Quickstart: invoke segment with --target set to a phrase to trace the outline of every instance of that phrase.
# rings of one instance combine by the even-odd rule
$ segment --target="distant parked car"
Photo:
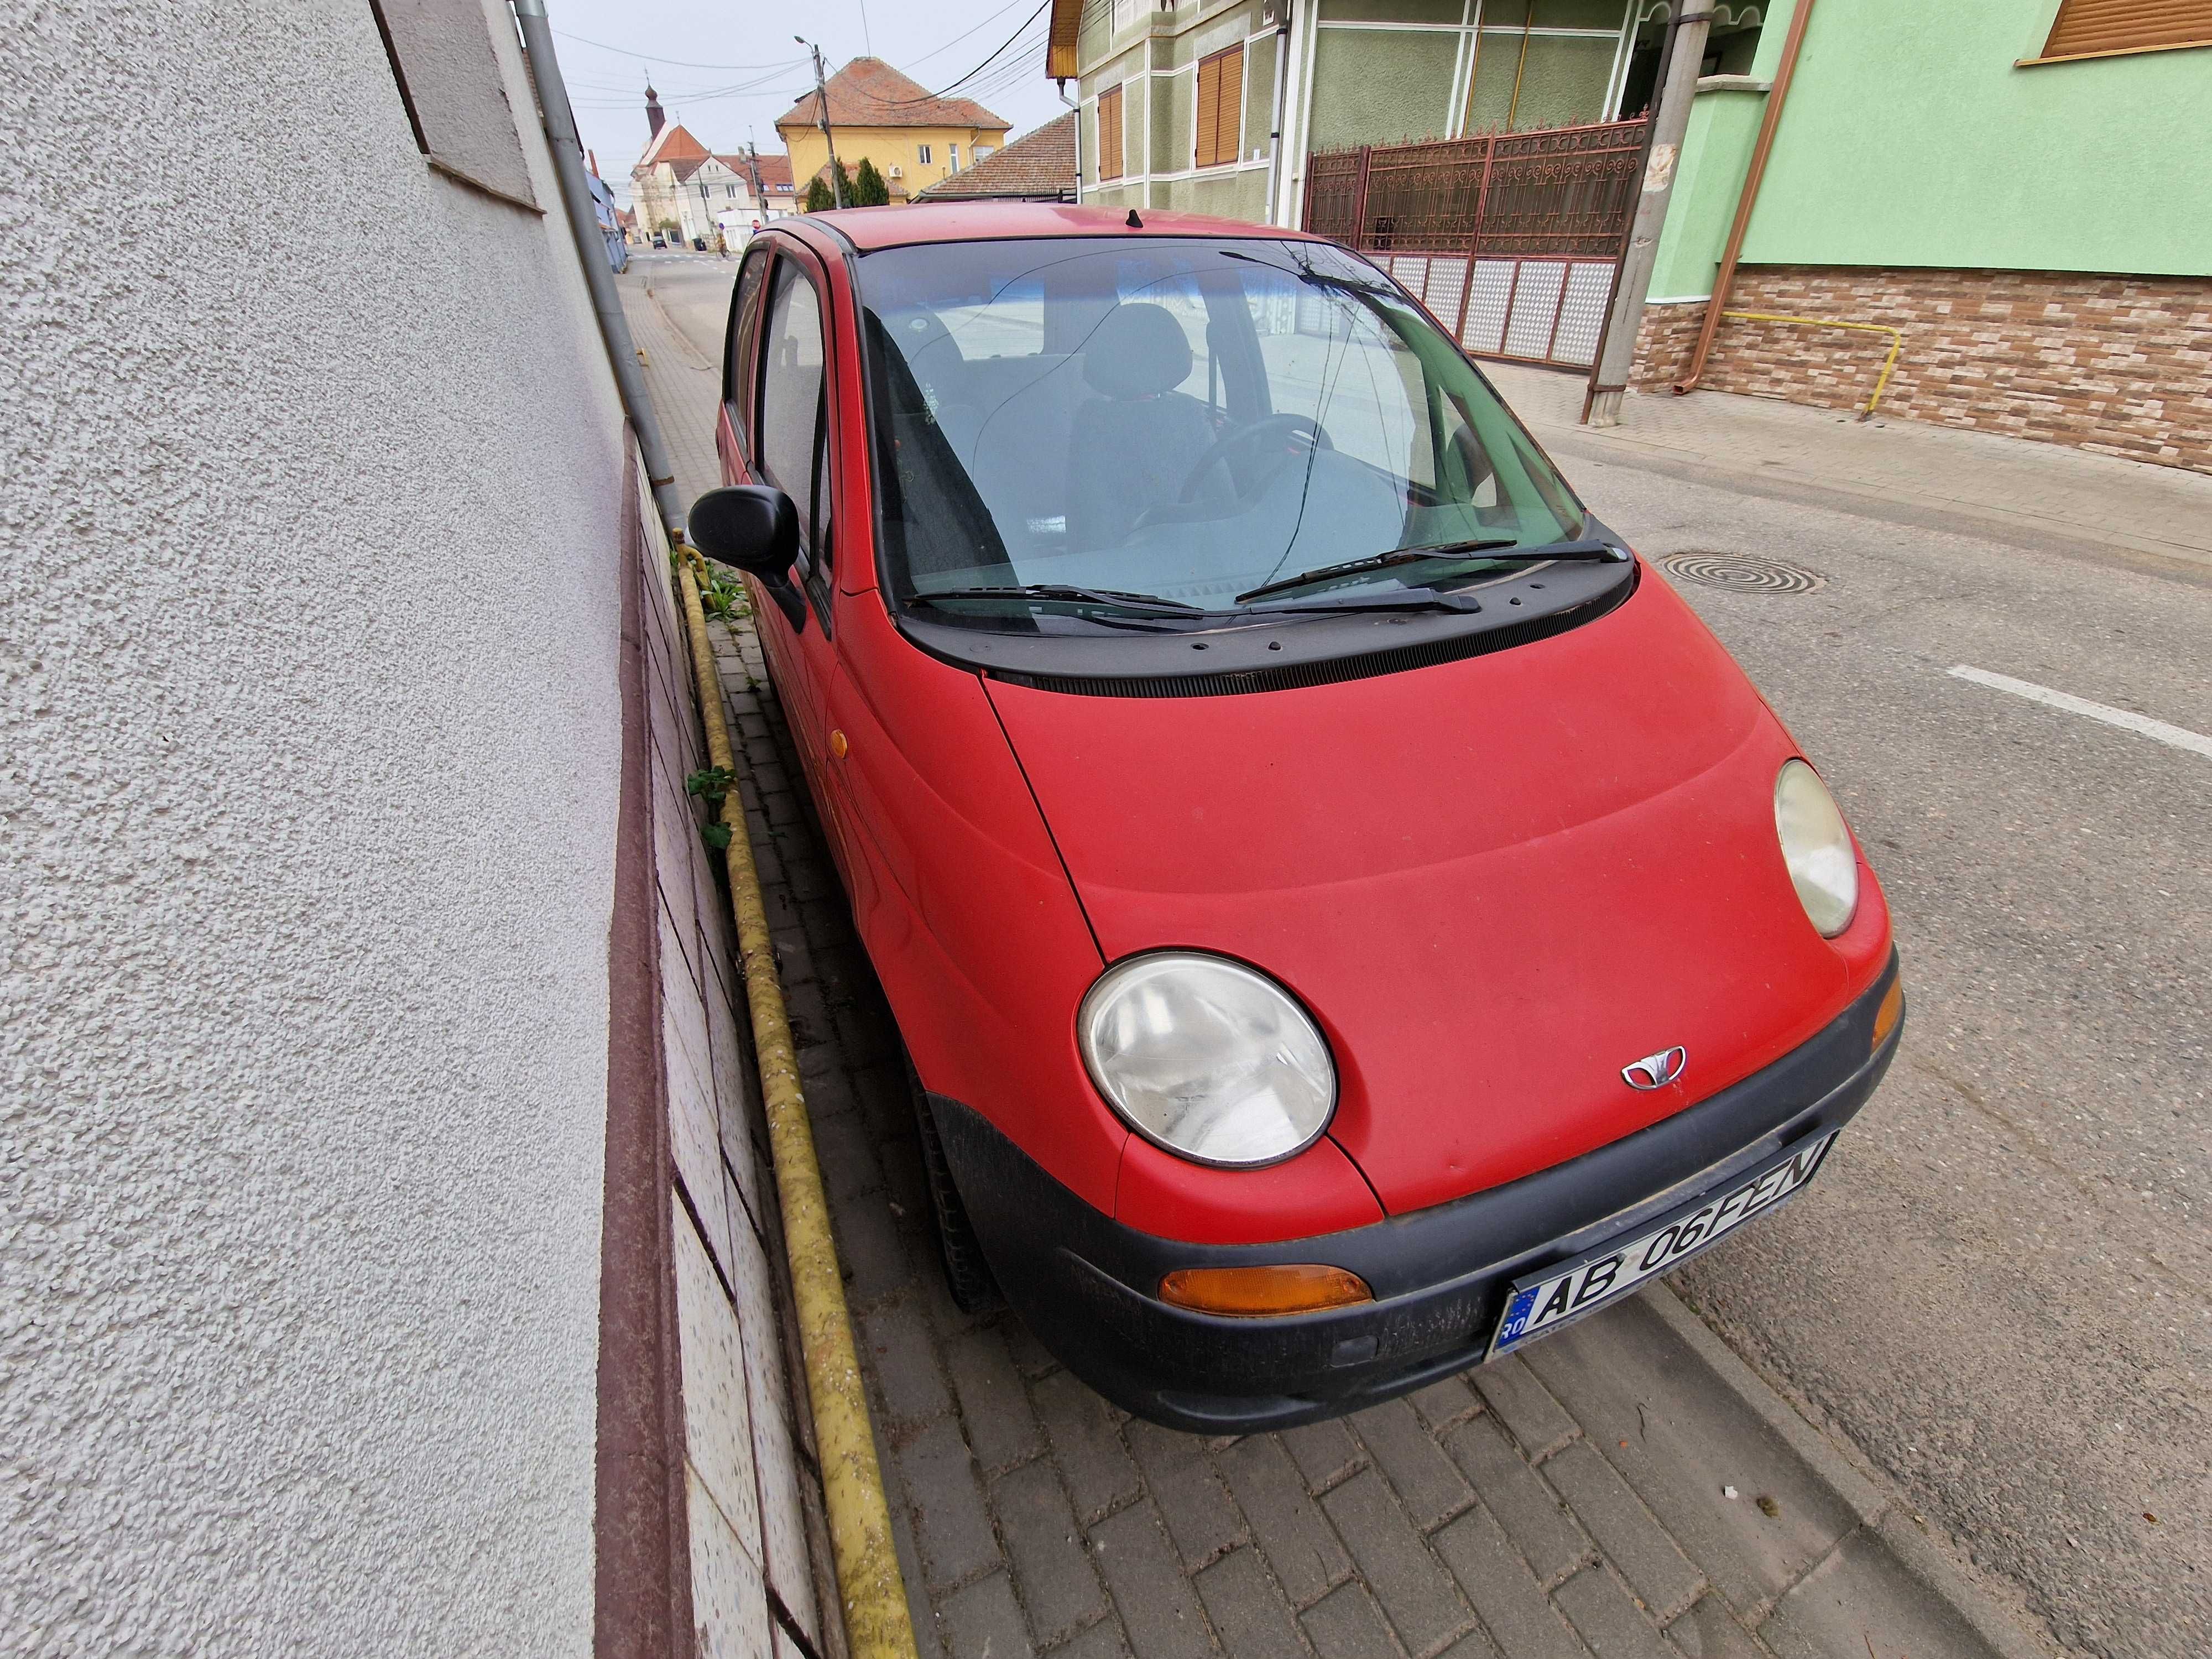
[[[708,248],[707,240],[702,236],[694,236],[691,240],[691,246],[695,251],[706,252]]]
[[[1905,1002],[1884,894],[1820,777],[1740,668],[1663,578],[1590,512],[1473,364],[1392,279],[1354,253],[1301,234],[1152,211],[954,204],[924,213],[824,213],[776,222],[752,240],[736,285],[716,435],[727,485],[699,498],[689,532],[704,552],[748,571],[762,641],[856,922],[908,1050],[924,1165],[953,1297],[971,1309],[1002,1293],[1071,1370],[1128,1411],[1194,1432],[1236,1432],[1346,1413],[1522,1346],[1632,1291],[1803,1189],[1898,1048]]]
[[[652,246],[657,249],[665,249],[668,246],[666,235],[663,233],[656,232],[652,238]]]

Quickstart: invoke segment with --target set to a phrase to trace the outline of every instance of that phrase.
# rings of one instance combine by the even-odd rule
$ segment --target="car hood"
[[[1321,1020],[1340,1067],[1340,1107],[1330,1130],[1394,1214],[1510,1181],[1618,1139],[1734,1083],[1810,1036],[1851,991],[1845,959],[1808,926],[1784,870],[1773,826],[1773,779],[1795,745],[1741,672],[1679,597],[1647,570],[1631,600],[1571,633],[1455,663],[1322,686],[1243,695],[1151,699],[1079,695],[986,682],[1107,958],[1170,946],[1220,951],[1260,966],[1291,988]],[[1623,1067],[1677,1044],[1688,1051],[1680,1080],[1650,1092],[1628,1086]]]

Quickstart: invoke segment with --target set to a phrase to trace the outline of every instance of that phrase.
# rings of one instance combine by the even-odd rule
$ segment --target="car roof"
[[[993,201],[947,201],[896,206],[836,210],[806,215],[799,222],[831,228],[863,252],[891,246],[963,241],[1060,237],[1143,236],[1319,240],[1302,231],[1215,216],[1148,209],[1134,210],[1140,224],[1130,226],[1131,209]]]

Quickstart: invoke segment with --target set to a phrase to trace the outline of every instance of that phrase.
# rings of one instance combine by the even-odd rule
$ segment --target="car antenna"
[[[1136,210],[1133,208],[1128,212],[1125,223],[1127,228],[1139,229],[1144,228],[1144,225]]]

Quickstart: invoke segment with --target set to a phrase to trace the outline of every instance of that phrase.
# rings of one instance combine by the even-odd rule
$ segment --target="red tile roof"
[[[697,161],[705,159],[709,152],[680,125],[672,122],[665,125],[647,146],[637,164],[640,168],[649,168],[659,161]]]
[[[1077,159],[1076,113],[1072,111],[1024,135],[971,167],[921,191],[916,199],[927,201],[998,198],[1073,200],[1076,186]]]
[[[788,155],[764,155],[754,157],[740,155],[720,155],[715,158],[744,178],[750,179],[756,166],[762,186],[767,191],[787,190],[792,187],[792,167]]]
[[[966,127],[1006,131],[1011,125],[969,99],[937,96],[884,61],[869,56],[853,58],[826,82],[831,126]],[[818,125],[819,97],[811,92],[774,123],[779,128]]]

